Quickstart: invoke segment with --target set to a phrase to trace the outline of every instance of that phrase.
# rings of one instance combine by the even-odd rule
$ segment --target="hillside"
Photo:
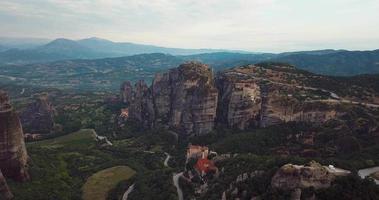
[[[340,51],[324,54],[311,54],[301,53],[289,55],[280,55],[276,58],[272,60],[283,62],[286,62],[294,65],[306,70],[321,74],[332,75],[347,76],[361,74],[368,74],[379,73],[379,50],[375,50],[373,51]]]
[[[190,60],[196,60],[208,64],[217,69],[223,69],[265,61],[271,61],[287,63],[297,66],[299,68],[318,74],[340,76],[349,76],[363,74],[375,74],[379,73],[379,50],[369,51],[357,51],[335,50],[321,50],[317,51],[290,52],[278,54],[269,54],[265,53],[259,54],[245,54],[225,52],[221,53],[213,53],[187,56],[183,59]]]
[[[126,79],[134,81],[141,79],[145,79],[149,82],[156,72],[175,67],[180,64],[182,60],[174,56],[162,54],[143,54],[139,55],[124,57],[86,60],[75,60],[59,61],[48,63],[33,64],[16,66],[14,65],[7,65],[0,67],[0,83],[5,84],[28,85],[33,86],[66,89],[77,89],[86,91],[91,90],[103,91],[108,90],[117,90],[122,82]]]

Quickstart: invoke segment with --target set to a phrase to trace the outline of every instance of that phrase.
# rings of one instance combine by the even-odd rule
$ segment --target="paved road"
[[[174,186],[175,186],[177,190],[178,198],[179,200],[183,200],[183,192],[181,188],[180,189],[179,181],[180,177],[184,176],[183,175],[183,172],[178,173],[173,175],[173,180]]]
[[[164,161],[164,165],[165,167],[169,167],[168,164],[169,160],[171,157],[171,155],[165,152],[166,158]]]
[[[363,180],[366,177],[371,175],[371,174],[379,171],[379,166],[375,167],[369,168],[359,170],[358,173],[358,174]],[[375,182],[378,186],[379,184],[379,180],[375,179]]]
[[[134,189],[135,184],[132,184],[127,190],[124,194],[122,198],[122,200],[127,200],[128,196]]]

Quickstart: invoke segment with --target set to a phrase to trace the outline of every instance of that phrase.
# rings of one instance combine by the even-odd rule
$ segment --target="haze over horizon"
[[[229,49],[266,52],[276,52],[325,49],[370,50],[379,48],[379,27],[375,26],[379,18],[379,1],[373,0],[358,1],[354,0],[322,0],[315,2],[296,0],[281,1],[277,0],[239,0],[231,2],[226,0],[206,0],[202,1],[184,0],[177,1],[165,0],[157,0],[152,2],[144,0],[131,0],[127,1],[117,0],[108,1],[102,0],[87,1],[57,0],[37,0],[32,2],[24,0],[2,0],[0,4],[0,35],[8,37],[58,38],[81,39],[91,37],[97,37],[119,42],[129,42],[156,45],[165,47]]]

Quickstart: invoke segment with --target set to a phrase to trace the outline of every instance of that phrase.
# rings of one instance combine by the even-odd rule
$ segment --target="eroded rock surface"
[[[289,67],[285,66],[278,66],[273,69],[252,65],[240,67],[225,71],[218,76],[216,81],[220,92],[219,113],[218,118],[220,122],[225,123],[230,127],[238,128],[243,130],[249,127],[256,126],[264,127],[290,121],[304,121],[316,123],[323,123],[338,116],[338,112],[326,102],[316,101],[311,100],[322,97],[315,93],[316,88],[309,88],[302,85],[289,78],[290,77],[302,76],[302,74],[296,74],[296,71]],[[325,92],[325,98],[328,98],[329,93]]]
[[[308,73],[287,65],[274,64],[266,66],[256,65],[249,65],[241,67],[237,67],[221,72],[214,78],[212,71],[209,67],[200,63],[190,62],[170,70],[166,73],[156,75],[150,88],[142,81],[138,82],[132,90],[127,82],[122,87],[128,94],[132,94],[130,106],[130,113],[132,118],[140,122],[145,127],[153,127],[159,125],[164,125],[186,135],[207,133],[213,130],[215,124],[243,130],[253,127],[264,127],[289,122],[311,122],[315,124],[322,124],[332,119],[338,118],[344,114],[339,105],[345,101],[333,92],[314,86],[321,76]]]
[[[187,135],[192,134],[204,134],[209,132],[213,129],[215,121],[217,104],[218,92],[213,83],[213,75],[212,71],[208,66],[198,63],[192,62],[180,65],[178,68],[171,69],[168,73],[156,75],[150,88],[140,82],[135,85],[134,92],[134,99],[130,107],[131,116],[146,126],[154,126],[159,124],[166,125]]]
[[[18,181],[25,181],[29,179],[29,176],[27,170],[27,160],[28,158],[24,140],[22,127],[18,115],[13,109],[10,103],[9,98],[6,92],[0,90],[0,172],[0,190],[2,194],[6,199],[11,197],[11,194],[4,178],[5,177],[14,179]]]
[[[13,197],[13,195],[7,183],[5,178],[2,173],[0,169],[0,199],[7,199],[5,200],[12,199]]]
[[[22,112],[21,117],[21,121],[25,130],[28,132],[40,134],[50,134],[54,127],[54,116],[55,112],[54,108],[48,99],[48,95],[46,94],[41,94],[43,95],[38,95],[35,97],[35,101],[32,103]]]
[[[276,173],[273,177],[271,183],[272,187],[284,190],[293,190],[297,188],[302,189],[312,187],[318,189],[330,187],[331,182],[334,180],[335,176],[331,173],[324,167],[318,163],[314,162],[310,162],[310,163],[304,166],[300,165],[287,164],[281,167]]]
[[[130,81],[126,81],[121,85],[120,92],[120,97],[122,102],[126,104],[130,104],[132,100],[133,96],[133,89],[132,85]]]

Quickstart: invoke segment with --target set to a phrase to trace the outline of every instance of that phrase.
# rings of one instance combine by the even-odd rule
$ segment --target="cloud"
[[[323,0],[315,1],[293,0],[182,0],[32,0],[1,0],[0,5],[0,33],[4,36],[27,36],[55,38],[59,37],[80,38],[94,36],[120,41],[128,41],[178,47],[207,48],[227,48],[264,51],[274,51],[295,50],[315,48],[377,48],[379,44],[379,28],[376,24],[379,17],[379,2],[375,0]]]

